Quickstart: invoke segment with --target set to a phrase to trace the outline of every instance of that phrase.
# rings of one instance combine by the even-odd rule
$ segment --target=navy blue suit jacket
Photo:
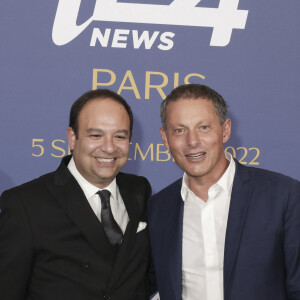
[[[236,173],[234,179],[226,233],[224,260],[224,300],[300,300],[300,183],[284,175],[260,169],[246,167],[236,162]],[[156,277],[161,300],[180,300],[182,293],[182,237],[184,204],[180,194],[182,178],[153,196],[149,202],[148,217],[151,246]]]

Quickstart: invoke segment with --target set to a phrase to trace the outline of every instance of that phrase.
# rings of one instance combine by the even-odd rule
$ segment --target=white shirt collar
[[[220,186],[224,191],[231,191],[231,188],[232,186],[235,173],[235,164],[234,159],[233,159],[231,154],[227,152],[225,152],[225,158],[230,162],[229,165],[226,170],[222,176],[216,184]]]
[[[230,162],[226,170],[217,183],[210,187],[209,190],[217,186],[221,187],[224,191],[232,193],[231,192],[231,190],[234,178],[235,172],[235,162],[230,153],[226,152],[225,153],[225,158]],[[181,195],[184,202],[187,199],[188,193],[191,193],[197,197],[190,189],[189,186],[188,175],[184,172],[182,180]]]
[[[82,189],[87,199],[89,199],[100,190],[103,190],[92,184],[83,177],[78,170],[75,164],[73,157],[72,157],[68,165],[68,168],[71,173],[74,177]],[[117,189],[116,178],[114,178],[114,179],[105,189],[110,191],[111,195],[116,201],[118,200],[117,195]]]

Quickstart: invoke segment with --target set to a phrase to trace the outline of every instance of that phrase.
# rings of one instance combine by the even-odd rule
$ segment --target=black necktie
[[[101,199],[101,223],[102,223],[107,236],[111,244],[115,246],[116,245],[120,245],[122,242],[123,235],[122,231],[116,222],[112,214],[111,208],[110,205],[110,192],[107,190],[102,190],[97,192]]]

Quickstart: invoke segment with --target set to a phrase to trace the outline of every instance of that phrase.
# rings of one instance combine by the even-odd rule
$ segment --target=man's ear
[[[226,120],[223,125],[223,143],[225,143],[229,140],[231,133],[231,121],[230,119],[226,119]]]
[[[69,147],[71,151],[74,150],[75,143],[76,139],[76,136],[74,131],[72,127],[68,127],[67,130],[67,135]]]
[[[162,139],[163,142],[165,147],[169,150],[170,150],[168,141],[166,133],[164,128],[162,127],[160,127],[160,132]]]

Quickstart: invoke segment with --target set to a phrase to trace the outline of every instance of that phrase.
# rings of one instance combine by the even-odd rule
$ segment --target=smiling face
[[[224,154],[223,144],[229,140],[231,129],[231,124],[228,118],[222,126],[212,101],[204,99],[188,99],[180,99],[169,103],[166,109],[166,129],[161,128],[161,133],[164,144],[171,152],[178,166],[186,172],[188,176],[190,184],[194,184],[197,182],[201,184],[211,185],[217,182],[226,170],[228,164]]]
[[[78,116],[78,131],[77,138],[71,126],[68,128],[67,133],[70,150],[73,150],[73,156],[75,164],[78,170],[85,179],[99,188],[103,188],[109,185],[122,168],[127,162],[129,152],[130,122],[128,114],[124,107],[113,99],[107,98],[96,98],[85,104]]]

